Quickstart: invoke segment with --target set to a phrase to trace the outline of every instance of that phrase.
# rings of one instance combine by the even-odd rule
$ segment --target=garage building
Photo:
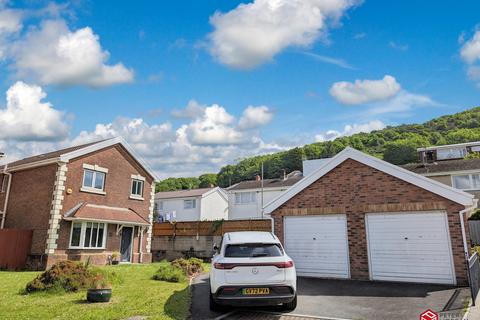
[[[476,207],[476,201],[472,195],[411,172],[348,147],[328,161],[322,162],[318,168],[284,193],[265,206],[265,212],[274,218],[274,233],[281,239],[287,252],[295,262],[298,274],[303,276],[350,279],[431,283],[459,285],[467,283],[465,253],[469,251],[469,234],[463,223]]]

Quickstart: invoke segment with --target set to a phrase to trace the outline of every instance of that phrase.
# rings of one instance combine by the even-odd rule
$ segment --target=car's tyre
[[[209,307],[211,311],[216,312],[222,311],[222,306],[217,303],[213,298],[213,296],[211,292],[210,293],[209,298],[210,296],[209,303]]]
[[[294,299],[290,302],[289,303],[285,303],[282,305],[282,309],[285,311],[291,311],[295,310],[295,309],[297,305],[297,295],[295,295]]]

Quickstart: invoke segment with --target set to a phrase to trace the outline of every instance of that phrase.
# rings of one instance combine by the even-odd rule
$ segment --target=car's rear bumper
[[[239,297],[231,298],[214,298],[215,302],[221,305],[236,306],[272,306],[290,302],[294,300],[295,295],[289,296],[263,297],[247,297],[237,298]]]
[[[271,292],[269,295],[252,295],[250,296],[242,295],[241,292],[244,287],[235,287],[230,286],[219,288],[215,294],[213,294],[213,298],[215,302],[221,305],[238,306],[266,306],[277,305],[292,302],[294,299],[296,294],[294,289],[289,286],[281,286],[283,288],[281,292],[277,289],[281,287],[279,286],[273,286],[269,287]],[[238,290],[233,294],[225,294],[224,288],[234,288]]]

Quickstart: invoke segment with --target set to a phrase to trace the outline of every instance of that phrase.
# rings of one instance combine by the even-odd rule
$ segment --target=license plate
[[[243,291],[243,295],[268,295],[270,292],[269,288],[244,288]]]

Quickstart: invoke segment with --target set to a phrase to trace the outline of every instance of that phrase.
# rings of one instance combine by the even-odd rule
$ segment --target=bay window
[[[70,239],[70,249],[104,249],[105,247],[107,228],[107,223],[87,222],[72,222],[71,232]]]

